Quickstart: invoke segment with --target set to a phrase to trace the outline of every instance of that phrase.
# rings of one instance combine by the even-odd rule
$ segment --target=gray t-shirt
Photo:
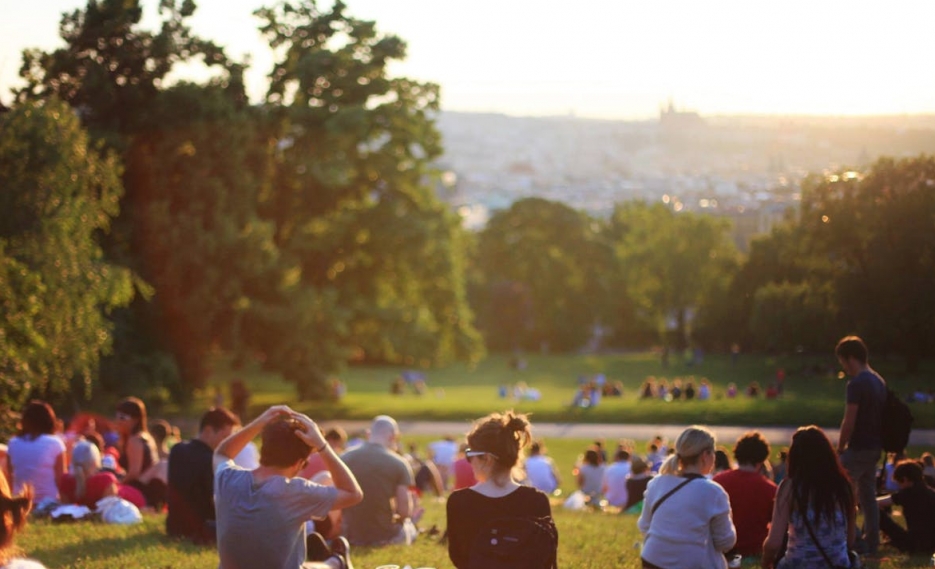
[[[411,487],[413,483],[412,471],[407,461],[379,444],[368,442],[344,454],[342,458],[357,480],[364,494],[362,502],[343,511],[344,534],[353,545],[373,545],[385,543],[391,540],[399,533],[400,525],[393,522],[394,511],[390,500],[395,499],[397,486]]]
[[[305,562],[307,553],[304,526],[304,522],[312,518],[323,518],[332,507],[337,497],[337,488],[318,485],[301,478],[272,477],[258,485],[254,483],[252,471],[242,469],[229,460],[218,466],[215,475],[215,499],[217,518],[217,543],[220,560],[219,569],[298,569]]]

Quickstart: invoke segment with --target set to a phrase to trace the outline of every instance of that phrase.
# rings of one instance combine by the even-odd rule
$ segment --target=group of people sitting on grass
[[[493,559],[521,559],[531,567],[556,568],[558,533],[551,514],[550,495],[560,486],[559,474],[541,442],[532,441],[528,417],[511,412],[495,413],[477,420],[461,445],[447,437],[429,446],[430,458],[402,452],[398,425],[390,416],[376,416],[364,438],[351,442],[340,428],[323,431],[312,419],[285,406],[273,406],[242,428],[238,417],[220,406],[204,412],[195,438],[174,444],[165,460],[166,481],[161,487],[149,473],[161,461],[158,444],[148,431],[144,404],[130,397],[117,405],[115,448],[99,448],[90,432],[69,447],[56,432],[58,422],[50,406],[34,400],[24,409],[19,434],[10,441],[0,487],[0,569],[33,569],[42,565],[15,556],[12,537],[24,525],[28,511],[48,499],[90,504],[97,496],[114,496],[149,507],[165,508],[167,534],[217,548],[221,568],[260,567],[352,569],[350,547],[407,544],[419,538],[419,483],[447,496],[447,543],[450,560],[460,569],[486,566]],[[644,536],[641,555],[644,568],[708,567],[725,569],[733,556],[759,556],[763,567],[848,567],[856,531],[856,502],[852,485],[831,443],[819,427],[801,427],[793,436],[785,461],[769,471],[769,443],[757,431],[743,435],[732,449],[737,466],[715,474],[717,443],[708,428],[696,426],[684,429],[671,450],[660,436],[652,442],[647,457],[635,456],[632,443],[619,446],[609,464],[601,443],[587,450],[575,473],[578,488],[594,503],[604,500],[623,511],[640,512],[636,523]],[[925,467],[919,460],[898,460],[891,471],[895,492],[880,497],[881,529],[901,551],[931,554],[935,549],[935,492],[925,484]],[[236,460],[259,437],[261,441],[257,463],[239,467]],[[894,505],[901,506],[905,528],[885,512]],[[120,470],[104,469],[101,455],[113,457]]]
[[[666,401],[691,400],[695,399],[702,400],[712,399],[712,387],[706,378],[701,378],[696,386],[694,377],[681,378],[677,377],[670,382],[665,378],[657,378],[649,375],[644,381],[640,388],[640,399],[658,399]]]

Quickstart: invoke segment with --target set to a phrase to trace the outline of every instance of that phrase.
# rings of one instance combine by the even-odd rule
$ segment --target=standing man
[[[410,489],[413,485],[413,475],[409,463],[396,453],[400,433],[396,421],[389,416],[380,415],[373,420],[367,442],[345,453],[342,457],[350,470],[360,483],[365,497],[361,503],[344,511],[343,522],[344,534],[352,545],[386,545],[410,543],[415,536],[410,531],[415,527],[410,523],[405,523],[410,519],[412,508]]]
[[[166,530],[169,536],[188,539],[197,543],[213,543],[216,538],[215,520],[213,455],[216,447],[231,434],[234,427],[240,425],[239,419],[227,409],[216,407],[205,412],[201,419],[198,436],[191,440],[173,445],[168,457],[168,478]]]
[[[835,349],[836,356],[845,373],[850,377],[846,390],[846,407],[837,448],[843,464],[855,485],[858,501],[864,517],[864,524],[862,541],[864,554],[876,555],[879,543],[879,513],[875,494],[877,467],[882,451],[882,419],[887,393],[885,380],[868,365],[868,349],[858,336],[847,336],[840,340]]]
[[[215,453],[216,472],[215,477],[219,569],[267,568],[272,569],[352,569],[346,541],[339,537],[332,543],[331,556],[319,563],[306,563],[307,552],[305,522],[311,518],[324,518],[330,510],[346,508],[360,502],[363,494],[354,477],[325,440],[319,428],[311,419],[284,406],[275,406],[268,409],[258,418],[220,443]],[[334,481],[334,487],[321,486],[296,476],[303,467],[312,449],[321,454]],[[235,466],[233,459],[247,443],[261,433],[260,466],[252,471]]]

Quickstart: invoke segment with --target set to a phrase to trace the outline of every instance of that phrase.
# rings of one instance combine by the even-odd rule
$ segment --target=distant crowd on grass
[[[898,421],[886,396],[885,381],[868,366],[866,345],[857,337],[845,337],[835,351],[847,376],[846,409],[837,446],[816,426],[799,427],[776,463],[770,463],[771,444],[756,430],[739,437],[729,455],[705,426],[691,426],[672,445],[660,435],[639,454],[633,441],[620,441],[609,457],[600,439],[584,451],[571,472],[578,490],[561,497],[561,473],[541,440],[532,441],[529,417],[509,411],[478,418],[462,441],[446,436],[429,444],[424,457],[415,446],[401,449],[399,424],[387,415],[377,416],[367,431],[350,437],[338,426],[324,431],[310,418],[285,406],[272,406],[245,426],[234,412],[216,406],[203,413],[196,436],[183,442],[168,423],[148,420],[144,402],[131,396],[117,404],[113,418],[81,416],[65,427],[48,404],[35,399],[23,409],[18,433],[0,452],[0,569],[35,569],[42,564],[16,556],[12,537],[26,522],[26,514],[93,518],[102,505],[121,504],[127,512],[166,512],[166,534],[217,549],[221,569],[244,567],[352,569],[351,546],[379,547],[432,539],[446,544],[451,562],[459,569],[489,567],[496,559],[512,567],[556,568],[559,533],[551,514],[553,505],[614,516],[607,523],[636,523],[643,536],[641,564],[650,569],[697,566],[724,569],[754,556],[765,569],[856,567],[860,556],[875,557],[881,553],[880,532],[889,540],[883,545],[905,553],[931,555],[935,550],[935,461],[929,452],[916,459],[894,451],[878,466],[881,451],[891,445],[892,430],[883,430],[884,421]],[[422,500],[426,492],[446,499],[446,527],[424,527]],[[856,525],[858,507],[863,511],[863,527]],[[137,517],[130,515],[116,521],[132,523]]]

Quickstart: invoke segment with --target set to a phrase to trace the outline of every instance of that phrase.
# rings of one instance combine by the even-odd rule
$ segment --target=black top
[[[143,454],[140,474],[145,473],[154,463],[158,461],[158,454],[154,440],[148,432],[142,431],[131,436],[131,438],[139,437],[143,444]],[[126,471],[129,470],[129,462],[127,450],[128,443],[122,447],[118,460],[118,464]]]
[[[190,441],[178,443],[171,448],[168,464],[168,481],[166,531],[169,536],[189,538],[197,542],[210,542],[215,540],[214,528],[206,522],[215,520],[215,510],[213,496],[213,450],[201,440],[195,439]]]
[[[912,551],[917,552],[930,553],[935,551],[935,490],[922,483],[918,483],[901,490],[892,495],[893,503],[901,506],[906,523]]]
[[[469,488],[458,490],[450,495],[447,502],[447,523],[449,556],[454,565],[459,569],[467,567],[470,548],[479,531],[489,522],[497,518],[508,517],[527,517],[534,518],[551,516],[551,508],[546,494],[532,487],[521,486],[506,496],[495,498],[487,497]]]

